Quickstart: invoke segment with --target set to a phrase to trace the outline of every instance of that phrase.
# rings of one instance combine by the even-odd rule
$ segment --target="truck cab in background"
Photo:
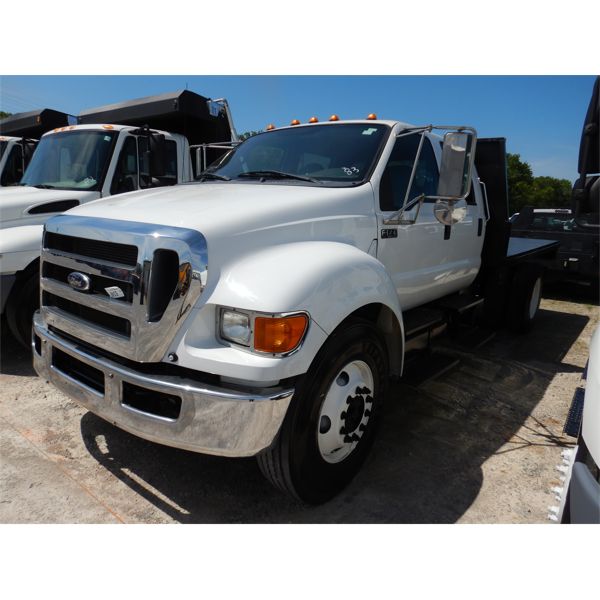
[[[189,91],[183,91],[138,99],[83,111],[78,118],[79,124],[57,127],[44,135],[18,185],[0,191],[0,226],[2,233],[0,244],[1,312],[6,314],[10,330],[22,344],[29,345],[31,318],[38,305],[39,258],[43,224],[49,217],[94,200],[133,191],[174,185],[192,180],[194,151],[191,144],[231,142],[235,134],[226,100],[214,101]]]
[[[30,161],[38,142],[39,137],[49,130],[57,127],[66,126],[75,122],[75,118],[61,112],[50,109],[44,109],[15,114],[0,120],[0,188],[17,185],[20,181]]]

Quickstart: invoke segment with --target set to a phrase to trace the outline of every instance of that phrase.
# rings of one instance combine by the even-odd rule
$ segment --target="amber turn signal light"
[[[276,318],[260,317],[255,317],[254,328],[254,347],[257,351],[275,354],[287,353],[296,349],[302,340],[308,325],[308,319],[306,315],[296,315]]]

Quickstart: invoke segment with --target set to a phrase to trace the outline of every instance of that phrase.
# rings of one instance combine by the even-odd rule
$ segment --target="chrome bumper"
[[[93,353],[48,331],[39,312],[34,317],[33,363],[37,373],[90,411],[117,426],[139,437],[170,446],[207,454],[235,457],[253,456],[270,445],[280,428],[293,395],[294,389],[262,390],[239,392],[213,386],[200,384],[196,381],[173,376],[158,376],[143,374]],[[172,419],[148,413],[123,403],[123,382],[148,390],[182,398],[179,417]],[[57,349],[73,358],[101,372],[104,379],[104,393],[100,392],[62,371],[53,364],[53,349]]]

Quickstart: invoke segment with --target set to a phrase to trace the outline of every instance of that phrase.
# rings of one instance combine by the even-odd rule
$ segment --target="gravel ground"
[[[3,322],[0,376],[0,523],[400,523],[548,523],[548,507],[556,503],[550,489],[559,484],[557,467],[562,449],[575,441],[562,435],[564,420],[587,359],[589,339],[599,320],[598,300],[585,290],[571,289],[568,300],[558,287],[545,295],[534,331],[522,336],[501,332],[477,350],[441,340],[437,353],[459,359],[458,365],[440,377],[419,386],[396,382],[390,390],[379,435],[368,461],[349,487],[335,499],[319,507],[306,507],[281,495],[263,479],[253,459],[228,459],[199,455],[153,444],[122,431],[89,413],[35,375],[28,354],[11,339]]]

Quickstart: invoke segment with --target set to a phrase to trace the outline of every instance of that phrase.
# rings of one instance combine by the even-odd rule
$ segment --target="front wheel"
[[[346,486],[360,468],[372,444],[387,385],[388,361],[384,344],[371,324],[362,320],[354,320],[341,326],[335,331],[316,357],[308,372],[298,386],[282,427],[272,446],[256,457],[262,472],[276,487],[305,502],[316,504],[328,500]]]
[[[9,328],[14,337],[25,347],[31,348],[31,337],[33,314],[39,307],[39,270],[36,268],[22,272],[22,276],[17,278],[11,291],[6,306],[6,315]]]

